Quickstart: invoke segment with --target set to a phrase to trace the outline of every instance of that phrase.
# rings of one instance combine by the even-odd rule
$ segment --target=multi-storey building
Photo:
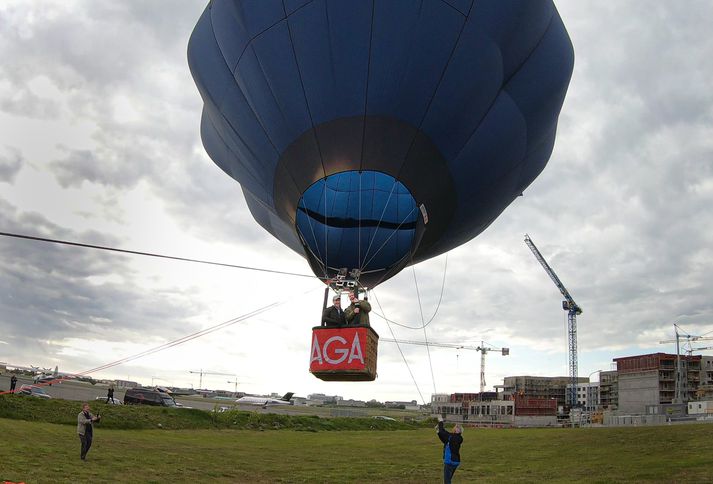
[[[519,427],[534,426],[554,426],[557,422],[557,413],[556,400],[550,399],[533,398],[517,395],[513,398],[493,400],[485,400],[457,401],[432,403],[432,414],[440,415],[450,422],[458,422],[475,425],[496,426],[515,426]]]
[[[450,402],[450,394],[444,393],[437,393],[431,395],[431,404],[434,406],[440,403],[446,403]]]
[[[713,356],[701,356],[701,365],[700,384],[696,394],[697,398],[708,400],[713,399]]]
[[[612,370],[608,371],[600,371],[599,394],[599,400],[601,408],[607,410],[614,410],[618,408],[618,374],[616,370]]]
[[[504,378],[503,393],[506,395],[523,395],[534,398],[553,399],[557,400],[557,406],[564,408],[566,404],[566,387],[571,381],[570,377],[563,376],[555,377],[531,376],[512,376]],[[581,377],[577,379],[579,384],[589,382],[588,378]]]
[[[677,354],[655,353],[650,354],[618,358],[613,359],[617,363],[618,385],[618,409],[620,413],[645,413],[647,406],[673,403],[676,390],[676,366]],[[683,386],[682,399],[685,401],[694,400],[700,385],[702,372],[701,367],[702,357],[697,355],[693,356],[681,355]]]
[[[578,384],[576,393],[577,399],[577,406],[585,411],[594,411],[600,406],[600,399],[599,382],[586,382]],[[567,384],[567,391],[566,396],[567,404],[569,405],[569,399],[571,384]]]

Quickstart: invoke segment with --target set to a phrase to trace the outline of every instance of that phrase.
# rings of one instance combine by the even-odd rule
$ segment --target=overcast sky
[[[613,358],[676,349],[657,342],[672,338],[674,321],[691,334],[713,336],[713,134],[713,3],[706,1],[671,2],[562,0],[556,3],[575,48],[575,69],[561,116],[555,149],[546,170],[482,235],[448,254],[443,300],[427,332],[391,325],[396,338],[511,348],[510,356],[488,353],[485,375],[488,389],[509,375],[567,376],[567,326],[559,292],[522,240],[527,232],[585,312],[578,318],[579,376],[610,368]],[[2,0],[0,14],[0,232],[10,232],[309,274],[308,264],[261,229],[249,214],[239,186],[213,164],[202,148],[198,131],[202,103],[186,65],[187,41],[206,1],[56,1]],[[0,237],[0,361],[82,372],[172,341],[279,301],[284,304],[202,338],[91,375],[100,378],[127,378],[145,383],[198,387],[198,369],[235,376],[204,375],[203,386],[240,390],[254,393],[295,391],[300,396],[318,392],[361,399],[428,401],[432,392],[478,391],[480,352],[432,348],[429,356],[425,346],[401,346],[416,384],[395,344],[380,343],[378,377],[374,383],[323,383],[308,374],[310,327],[319,323],[324,286],[317,280],[118,254]],[[422,324],[416,282],[425,320],[432,318],[441,292],[446,255],[405,270],[372,293],[373,311],[410,327]],[[373,313],[372,324],[382,338],[393,336],[385,321]]]

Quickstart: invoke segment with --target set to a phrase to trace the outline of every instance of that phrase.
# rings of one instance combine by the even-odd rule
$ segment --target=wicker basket
[[[357,325],[356,326],[334,327],[327,327],[319,326],[313,328],[313,338],[312,353],[310,365],[310,372],[319,379],[326,381],[374,381],[377,375],[378,334],[368,325]],[[323,342],[334,336],[340,336],[351,345],[356,334],[360,335],[361,350],[364,362],[350,362],[346,366],[342,361],[338,364],[330,364],[324,357],[315,362],[315,351],[319,352],[321,348],[315,349],[315,337],[318,342]]]

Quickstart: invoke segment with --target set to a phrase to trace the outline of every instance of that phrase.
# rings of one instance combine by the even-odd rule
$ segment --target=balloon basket
[[[316,377],[324,381],[372,381],[376,379],[378,343],[379,336],[370,326],[362,325],[355,326],[333,327],[318,326],[313,328],[310,362],[310,372]]]

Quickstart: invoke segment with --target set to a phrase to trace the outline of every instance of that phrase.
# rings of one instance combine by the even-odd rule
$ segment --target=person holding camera
[[[443,418],[438,415],[438,424],[436,428],[439,439],[444,445],[443,449],[444,471],[444,483],[450,484],[453,476],[460,463],[460,448],[463,441],[462,432],[462,426],[459,424],[455,424],[451,432],[445,431]]]
[[[81,450],[80,457],[82,460],[86,460],[86,456],[92,444],[93,434],[93,422],[98,422],[101,418],[100,414],[95,416],[90,413],[90,407],[88,403],[83,403],[82,410],[78,415],[78,423],[77,430],[81,444]]]
[[[371,311],[371,306],[366,298],[360,301],[355,293],[349,292],[349,298],[351,303],[344,311],[346,321],[348,325],[364,325],[368,326],[370,325],[368,313]]]

